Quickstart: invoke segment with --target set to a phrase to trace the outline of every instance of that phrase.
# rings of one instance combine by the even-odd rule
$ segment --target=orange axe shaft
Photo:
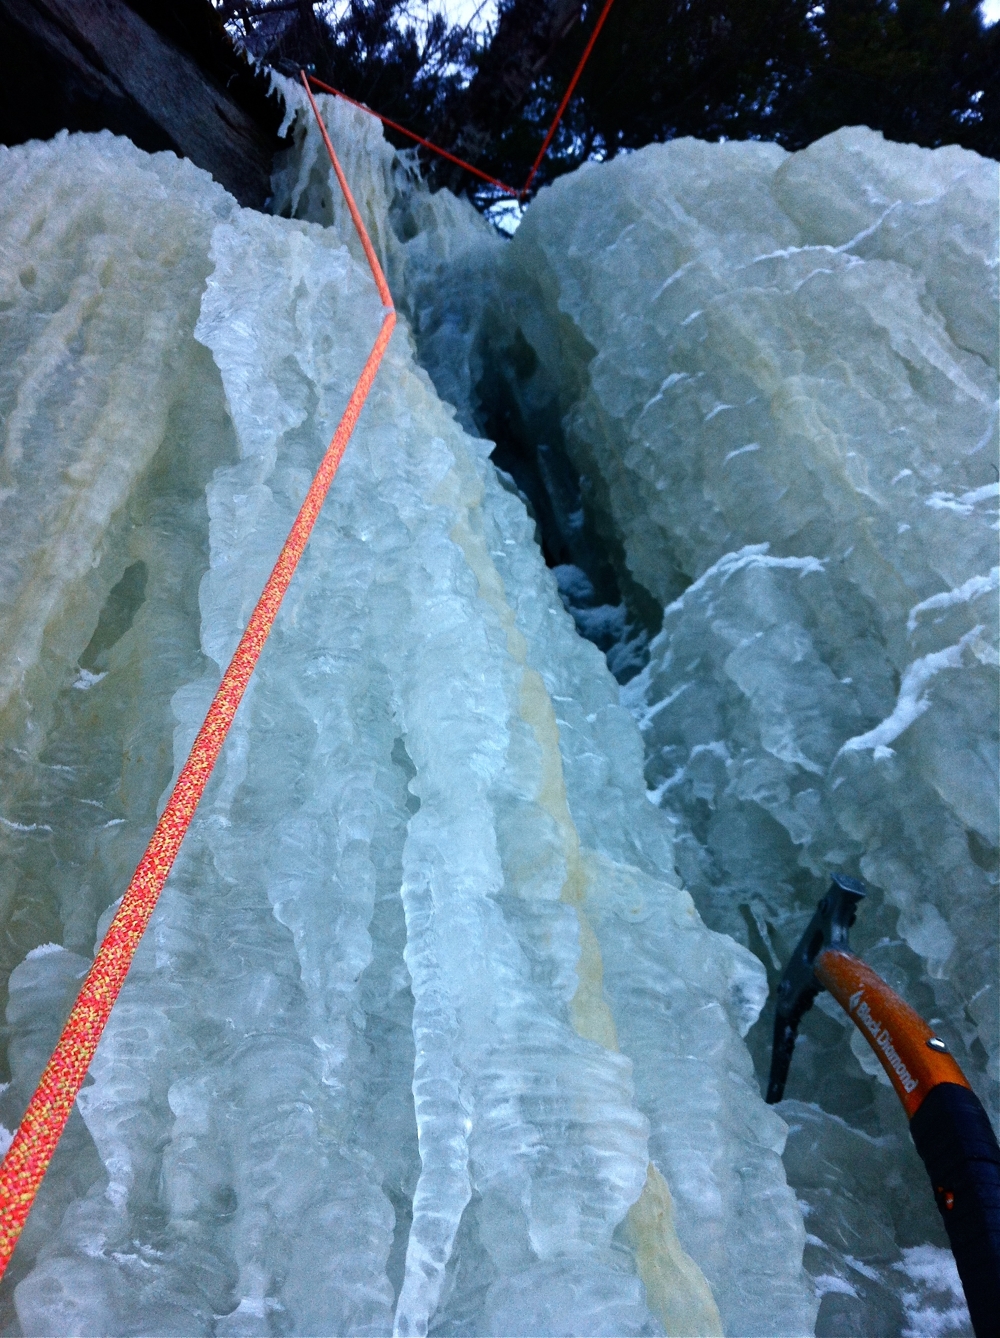
[[[885,1070],[907,1114],[914,1143],[926,1166],[956,1261],[977,1338],[1000,1338],[1000,1148],[985,1110],[944,1042],[930,1026],[871,969],[848,949],[848,933],[866,889],[860,882],[837,874],[793,954],[778,986],[771,1070],[766,1099],[770,1104],[781,1100],[800,1020],[821,990],[828,990],[863,1034]]]

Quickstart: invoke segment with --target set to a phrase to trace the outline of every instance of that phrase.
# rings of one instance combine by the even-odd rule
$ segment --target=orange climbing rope
[[[234,654],[156,828],[89,971],[0,1169],[0,1278],[5,1271],[135,953],[198,805],[260,654],[332,482],[388,344],[396,319],[388,286],[312,95],[305,87],[386,311],[379,335],[354,388],[340,422]]]
[[[614,1],[606,1],[548,130],[523,187],[519,190],[506,184],[444,149],[312,75],[302,74],[303,82],[307,79],[314,85],[326,92],[334,95],[374,117],[381,122],[433,152],[459,166],[520,201],[527,193],[548,150]]]

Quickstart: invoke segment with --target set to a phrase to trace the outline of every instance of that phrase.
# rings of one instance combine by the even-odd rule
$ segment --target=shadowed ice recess
[[[676,142],[582,169],[540,193],[509,243],[447,191],[432,195],[370,117],[319,99],[403,318],[0,1291],[0,1329],[9,1335],[941,1335],[970,1333],[950,1253],[898,1102],[833,1006],[805,1018],[785,1103],[771,1110],[758,1094],[771,1038],[767,992],[836,867],[869,881],[855,946],[944,1035],[995,1119],[997,1108],[997,166],[960,149],[921,150],[848,129],[792,156],[771,145]],[[0,967],[8,981],[2,1125],[15,1128],[96,943],[120,897],[377,332],[378,298],[301,93],[285,84],[295,141],[275,171],[273,217],[242,209],[201,170],[104,133],[0,150],[0,853]]]

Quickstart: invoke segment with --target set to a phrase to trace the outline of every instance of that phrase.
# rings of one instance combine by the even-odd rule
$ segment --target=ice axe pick
[[[771,1066],[766,1101],[773,1104],[782,1099],[800,1021],[822,989],[830,992],[873,1048],[906,1112],[913,1141],[927,1169],[964,1288],[976,1338],[1000,1338],[1000,1147],[984,1109],[945,1043],[924,1020],[848,947],[848,934],[865,893],[864,883],[837,873],[791,957],[778,985]]]

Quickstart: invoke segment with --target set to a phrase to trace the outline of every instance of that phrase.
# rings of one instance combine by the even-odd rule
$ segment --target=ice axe
[[[1000,1148],[985,1111],[945,1043],[922,1018],[871,969],[848,949],[848,931],[855,921],[857,906],[866,894],[864,883],[837,873],[791,957],[778,985],[772,1057],[766,1100],[773,1104],[782,1098],[800,1020],[823,989],[830,992],[871,1045],[906,1111],[913,1141],[927,1169],[964,1288],[976,1338],[997,1338],[1000,1333]]]

